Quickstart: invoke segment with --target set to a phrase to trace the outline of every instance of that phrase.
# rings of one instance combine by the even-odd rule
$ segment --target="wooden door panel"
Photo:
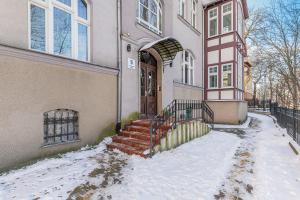
[[[157,68],[154,66],[148,64],[142,63],[141,64],[141,72],[140,76],[141,84],[141,114],[146,116],[151,117],[155,116],[157,113]]]

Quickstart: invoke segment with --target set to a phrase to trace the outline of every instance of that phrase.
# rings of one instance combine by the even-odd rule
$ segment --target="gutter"
[[[117,81],[117,123],[116,128],[117,132],[121,129],[121,125],[122,107],[122,43],[121,39],[122,27],[122,0],[117,0],[117,64],[119,71]]]

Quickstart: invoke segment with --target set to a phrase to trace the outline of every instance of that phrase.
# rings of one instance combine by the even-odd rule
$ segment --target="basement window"
[[[79,126],[78,119],[79,119],[77,111],[65,109],[59,109],[50,111],[44,113],[44,145],[50,145],[54,144],[65,143],[75,141],[79,139],[78,128],[79,130],[78,124]]]

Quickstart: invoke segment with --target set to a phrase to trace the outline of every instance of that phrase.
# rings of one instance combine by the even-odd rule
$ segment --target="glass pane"
[[[60,2],[65,4],[66,5],[71,6],[71,0],[57,0]]]
[[[141,96],[146,96],[145,93],[145,82],[146,84],[145,79],[145,71],[142,67],[141,70]]]
[[[152,96],[152,97],[156,95],[155,92],[156,85],[155,84],[156,79],[155,74],[153,71],[149,71],[148,74],[148,96]]]
[[[78,0],[78,16],[82,18],[87,20],[87,5],[85,1],[83,0]]]
[[[79,60],[88,61],[88,30],[87,26],[80,24],[78,24],[78,58]]]
[[[155,27],[157,27],[157,15],[156,15],[151,12],[150,13],[150,24]]]
[[[41,51],[45,51],[46,49],[46,43],[45,24],[45,10],[41,8],[34,5],[31,5],[31,49],[39,50]]]
[[[209,29],[210,33],[210,36],[213,36],[217,34],[217,19],[212,19],[214,20],[210,20],[210,31]]]
[[[217,9],[213,9],[215,10],[211,10],[209,16],[210,14],[210,18],[217,16]]]
[[[146,6],[147,8],[148,6],[148,0],[140,0],[140,3]]]
[[[150,0],[150,10],[156,14],[157,14],[157,5],[155,1],[154,0]]]
[[[188,84],[189,81],[189,77],[188,79],[189,73],[188,66],[189,65],[185,64],[185,84]]]
[[[223,32],[226,32],[224,33],[231,31],[231,14],[229,14],[224,16],[223,17]]]
[[[140,5],[140,18],[147,22],[148,22],[148,9],[146,8],[142,5]]]
[[[224,5],[223,8],[223,13],[230,12],[231,10],[231,4],[226,4],[228,5]]]
[[[62,55],[71,57],[72,53],[71,34],[71,14],[65,12],[59,9],[55,8],[54,9],[54,54]]]
[[[190,85],[193,85],[193,79],[194,73],[192,68],[190,71]]]

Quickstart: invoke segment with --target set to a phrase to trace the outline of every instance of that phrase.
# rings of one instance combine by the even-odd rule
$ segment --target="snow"
[[[274,126],[273,118],[257,114],[251,114],[249,115],[257,118],[262,121],[261,125],[262,131],[258,136],[257,140],[256,161],[256,171],[257,169],[256,182],[257,191],[255,195],[257,199],[265,199],[280,200],[284,199],[293,200],[300,200],[300,160],[298,155],[297,157],[287,143],[293,140],[287,135],[285,130]]]
[[[173,150],[157,154],[151,159],[145,159],[135,156],[129,156],[120,152],[106,152],[106,144],[112,140],[108,139],[93,148],[87,147],[77,151],[64,154],[57,158],[46,159],[33,165],[9,172],[0,176],[0,200],[6,200],[15,199],[28,200],[37,198],[49,200],[67,199],[75,188],[82,185],[92,185],[96,187],[90,190],[88,196],[94,199],[137,200],[213,200],[218,195],[225,194],[227,199],[239,199],[234,197],[239,197],[244,200],[256,199],[261,200],[279,200],[286,199],[293,200],[300,199],[300,157],[295,155],[287,143],[292,142],[299,151],[300,147],[287,135],[285,130],[278,127],[273,118],[265,115],[249,113],[249,117],[253,119],[250,124],[250,118],[243,124],[238,126],[228,125],[216,125],[217,130],[212,131],[209,134],[185,144]],[[92,177],[91,172],[97,172]]]
[[[206,200],[211,198],[217,189],[218,184],[224,177],[232,164],[231,159],[235,151],[241,140],[234,135],[214,131],[210,134],[183,145],[171,151],[161,153],[156,155],[151,159],[146,160],[138,157],[133,157],[128,161],[130,163],[124,171],[125,175],[123,184],[111,187],[107,193],[111,195],[112,199],[133,200],[131,199],[142,200],[170,200],[174,199],[187,200],[200,199]],[[93,197],[97,199],[97,194]]]
[[[59,199],[65,199],[69,196],[68,192],[72,191],[76,187],[84,183],[89,179],[88,175],[97,165],[97,159],[93,158],[103,152],[106,148],[105,144],[110,142],[111,138],[107,138],[106,140],[91,150],[87,147],[75,152],[71,152],[63,155],[59,158],[46,159],[35,164],[18,170],[12,171],[7,174],[0,176],[0,200],[18,199],[33,199],[39,197],[50,200]]]
[[[251,119],[249,116],[247,119],[243,124],[239,125],[230,125],[220,124],[216,124],[215,123],[214,128],[220,129],[218,128],[227,128],[225,129],[236,128],[244,129],[248,128],[251,121]]]

